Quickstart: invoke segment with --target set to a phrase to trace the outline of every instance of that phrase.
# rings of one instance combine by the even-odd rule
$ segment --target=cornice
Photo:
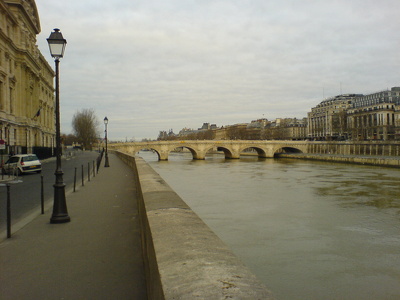
[[[0,6],[7,12],[7,16],[11,19],[14,24],[18,24],[17,19],[14,15],[10,10],[7,4],[5,2],[7,1],[0,1]]]
[[[14,6],[18,8],[23,14],[25,18],[35,33],[38,34],[41,32],[40,21],[36,5],[34,0],[4,0],[5,4],[10,6]],[[13,15],[11,12],[10,15]],[[14,20],[15,20],[15,16],[14,15]],[[32,11],[27,11],[30,10]]]

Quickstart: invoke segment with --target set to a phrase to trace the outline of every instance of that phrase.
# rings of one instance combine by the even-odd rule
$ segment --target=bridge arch
[[[225,159],[233,159],[234,157],[233,153],[230,149],[226,147],[218,146],[217,149],[217,151],[223,151],[225,156]]]
[[[296,147],[290,146],[284,146],[279,148],[278,148],[274,150],[274,156],[281,154],[294,153],[302,153],[304,152],[300,149]]]
[[[244,150],[248,148],[254,149],[257,153],[258,157],[272,158],[280,153],[308,153],[309,149],[309,141],[278,141],[262,140],[258,141],[248,140],[183,140],[181,141],[153,141],[145,142],[123,143],[114,143],[109,145],[110,149],[125,149],[125,151],[137,151],[144,148],[150,149],[156,152],[160,160],[168,160],[169,153],[176,148],[186,148],[191,152],[193,159],[204,160],[207,152],[213,148],[223,152],[226,159],[236,159],[240,158],[240,153]]]
[[[262,147],[250,146],[245,146],[240,149],[240,153],[244,152],[244,150],[248,149],[252,149],[256,151],[257,152],[257,156],[260,158],[265,158],[267,157],[267,153],[266,153],[265,149],[261,148]]]
[[[197,150],[192,147],[191,147],[187,145],[178,145],[180,146],[176,147],[170,151],[170,152],[180,148],[184,149],[188,149],[191,152],[193,159],[203,159],[198,157],[200,157],[200,156]]]
[[[151,151],[156,153],[158,157],[158,160],[161,160],[161,154],[159,150],[158,151],[157,147],[145,146],[140,148],[135,149],[135,152],[144,151]]]

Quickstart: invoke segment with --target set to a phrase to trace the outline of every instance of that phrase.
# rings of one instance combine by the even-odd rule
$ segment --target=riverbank
[[[333,162],[345,163],[356,164],[369,165],[390,167],[394,167],[399,168],[400,166],[400,156],[369,156],[347,155],[320,154],[318,154],[290,153],[292,154],[279,154],[278,157],[281,158],[287,158],[300,159],[313,160]]]
[[[121,152],[115,152],[118,157],[135,170],[138,189],[139,218],[141,223],[142,244],[144,257],[149,299],[274,299],[270,292],[256,277],[233,253],[220,239],[198,216],[143,159]]]
[[[297,159],[260,159],[256,156],[242,156],[238,159],[225,159],[223,154],[207,156],[205,160],[192,160],[191,154],[172,154],[168,162],[159,162],[156,154],[140,153],[150,165],[171,187],[256,275],[274,294],[277,299],[307,300],[312,299],[341,300],[391,299],[400,294],[399,278],[400,264],[394,263],[400,241],[398,237],[400,204],[399,200],[400,188],[398,184],[400,177],[399,168],[395,168]]]

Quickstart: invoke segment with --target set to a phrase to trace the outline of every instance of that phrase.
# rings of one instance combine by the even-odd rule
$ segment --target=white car
[[[10,174],[15,173],[19,175],[23,174],[24,173],[32,173],[34,172],[39,173],[42,171],[42,167],[41,163],[38,158],[35,154],[20,154],[12,156],[11,156],[4,165],[3,168],[6,173]]]

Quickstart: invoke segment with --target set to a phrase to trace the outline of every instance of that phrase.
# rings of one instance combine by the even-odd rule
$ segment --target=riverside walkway
[[[30,299],[147,299],[141,244],[134,173],[130,168],[114,155],[109,154],[110,168],[101,167],[98,174],[75,192],[66,195],[69,214],[72,222],[61,224],[49,224],[52,208],[13,234],[11,238],[0,242],[0,299],[6,300],[17,299],[21,300]]]

